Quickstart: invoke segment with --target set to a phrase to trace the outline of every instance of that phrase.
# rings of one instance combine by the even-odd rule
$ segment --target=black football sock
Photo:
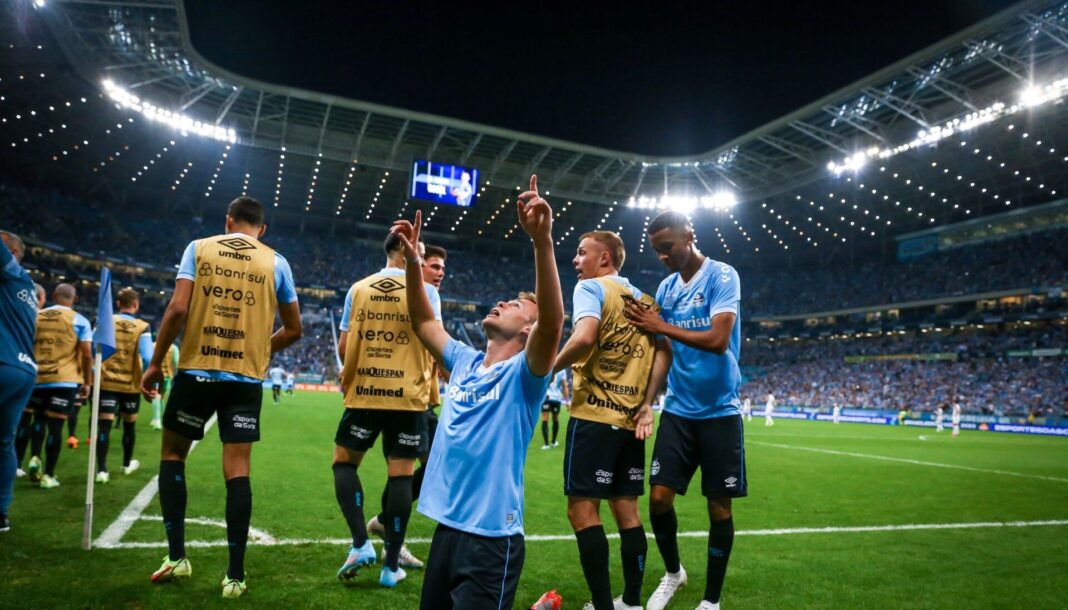
[[[68,436],[73,436],[77,439],[77,434],[76,432],[80,407],[74,406],[67,418]]]
[[[364,496],[361,482],[358,476],[356,466],[349,463],[334,463],[333,468],[336,499],[349,527],[354,547],[360,548],[367,542],[367,536],[366,525],[364,521]]]
[[[541,421],[541,430],[543,438],[543,444],[548,446],[549,442],[549,425],[547,421]]]
[[[30,439],[31,457],[40,457],[46,434],[48,417],[43,413],[35,414],[30,433]]]
[[[225,513],[229,554],[229,563],[226,576],[240,581],[244,581],[244,560],[247,544],[248,534],[252,509],[252,494],[249,477],[237,477],[226,481],[226,509]]]
[[[602,525],[596,525],[576,532],[581,564],[584,575],[592,596],[592,602],[595,610],[612,610],[613,604],[609,571],[609,547],[607,538]]]
[[[413,476],[412,493],[412,498],[413,502],[419,499],[426,469],[425,465],[421,465],[416,470]]]
[[[554,445],[557,441],[559,429],[560,427],[558,419],[554,419],[552,423],[552,442]]]
[[[187,499],[187,492],[184,461],[161,461],[158,480],[159,494],[164,527],[168,540],[169,556],[170,560],[175,561],[185,557],[184,536],[184,527]]]
[[[388,483],[383,489],[380,504],[380,512],[376,516],[377,521],[384,526],[385,522],[385,507],[388,503],[389,493],[389,488]]]
[[[123,452],[123,467],[129,466],[132,458],[136,440],[136,422],[128,421],[123,421],[123,436],[122,440]]]
[[[32,422],[33,414],[24,412],[21,416],[16,435],[16,456],[18,467],[22,466],[26,450],[29,444],[32,428]]]
[[[48,418],[47,422],[48,432],[48,437],[45,449],[46,460],[45,461],[45,475],[54,476],[55,470],[64,440],[62,437],[63,431],[64,420],[57,418]]]
[[[384,566],[394,570],[398,569],[398,562],[400,551],[404,541],[406,530],[411,513],[413,476],[401,476],[397,477],[389,477],[387,484],[389,488],[389,502],[384,508],[386,535],[386,557],[384,561]]]
[[[97,472],[107,472],[106,461],[109,445],[113,420],[100,419],[98,422],[98,435],[96,449]]]
[[[641,606],[641,591],[648,545],[643,525],[620,531],[621,547],[621,556],[624,580],[624,590],[622,599],[625,604],[632,606]]]
[[[668,573],[677,573],[680,569],[680,563],[677,536],[678,525],[677,516],[673,506],[669,511],[661,514],[650,514],[650,520],[656,543]]]
[[[713,603],[719,602],[726,571],[732,547],[735,532],[732,517],[725,520],[712,522],[709,529],[706,586],[704,599]]]

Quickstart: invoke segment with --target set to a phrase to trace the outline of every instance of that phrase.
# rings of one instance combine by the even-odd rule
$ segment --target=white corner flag
[[[95,353],[90,426],[90,439],[87,480],[86,503],[83,531],[82,547],[85,551],[91,549],[92,541],[93,502],[96,462],[96,445],[98,441],[98,425],[102,363],[116,351],[115,329],[113,318],[111,276],[109,268],[102,266],[101,271],[96,324],[93,335],[93,344]]]

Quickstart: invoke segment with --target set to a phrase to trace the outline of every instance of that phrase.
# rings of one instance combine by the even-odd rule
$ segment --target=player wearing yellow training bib
[[[299,307],[290,268],[286,259],[260,241],[266,230],[262,205],[252,198],[240,197],[229,203],[225,234],[190,242],[179,266],[174,294],[164,315],[151,363],[142,378],[141,390],[148,399],[154,397],[163,378],[163,364],[177,335],[184,330],[182,348],[172,392],[164,410],[159,486],[163,523],[168,539],[168,556],[150,579],[158,584],[192,574],[185,552],[184,535],[186,496],[185,460],[194,440],[203,439],[206,427],[216,418],[223,449],[222,471],[226,482],[226,516],[229,563],[222,585],[224,598],[240,597],[245,591],[244,559],[252,507],[252,494],[249,476],[252,444],[259,440],[263,382],[271,356],[300,339],[302,332]],[[283,326],[272,333],[276,312]]]
[[[652,401],[669,368],[670,355],[665,342],[632,326],[623,315],[628,303],[657,311],[656,302],[617,274],[625,259],[623,241],[611,231],[594,231],[582,235],[573,263],[580,280],[574,291],[573,334],[559,354],[554,369],[573,368],[573,385],[570,418],[565,436],[564,491],[568,498],[568,515],[576,535],[583,571],[596,609],[641,607],[641,587],[647,544],[637,507],[637,497],[644,494],[644,440],[652,433]],[[623,606],[614,606],[610,588],[608,542],[599,514],[601,499],[608,499],[620,531],[624,579]]]
[[[388,472],[387,490],[388,502],[382,512],[386,525],[386,552],[380,583],[391,587],[404,578],[399,562],[412,501],[415,460],[427,452],[428,441],[426,412],[436,380],[431,355],[413,335],[408,310],[403,248],[399,237],[391,233],[384,242],[386,266],[378,272],[353,284],[347,294],[341,324],[338,351],[343,363],[341,381],[345,408],[335,436],[334,471],[336,497],[353,539],[347,558],[337,573],[338,579],[347,580],[354,578],[358,569],[375,561],[376,557],[364,520],[364,496],[358,470],[365,454],[381,433],[387,458]],[[435,287],[424,282],[423,286],[434,307],[435,316],[440,320],[440,301]]]

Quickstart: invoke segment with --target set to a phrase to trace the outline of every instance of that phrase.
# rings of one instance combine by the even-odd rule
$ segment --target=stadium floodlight
[[[108,96],[122,107],[136,111],[147,119],[167,125],[183,133],[191,133],[229,143],[236,143],[237,135],[235,130],[196,120],[187,115],[162,108],[141,99],[109,79],[103,79],[102,84]]]
[[[718,211],[726,211],[737,205],[737,199],[733,192],[722,191],[713,194],[700,197],[673,195],[665,195],[659,198],[650,196],[632,197],[628,200],[627,206],[632,208],[649,209],[672,210],[688,214],[700,208]]]
[[[977,127],[1062,98],[1068,93],[1068,76],[1050,82],[1044,85],[1030,85],[1021,92],[1017,103],[1013,104],[998,101],[986,107],[969,113],[924,130],[919,131],[917,137],[910,141],[896,146],[883,148],[873,146],[863,152],[854,154],[840,161],[830,161],[826,167],[837,176],[848,171],[858,171],[868,160],[876,158],[887,159],[903,152],[924,146],[931,145],[956,134],[969,131]]]

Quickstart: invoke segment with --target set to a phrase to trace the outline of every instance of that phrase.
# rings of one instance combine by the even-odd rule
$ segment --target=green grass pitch
[[[920,429],[780,420],[769,429],[756,417],[746,428],[750,496],[735,503],[736,540],[723,598],[724,608],[884,608],[889,607],[960,608],[1068,608],[1068,439],[966,432],[959,438]],[[188,548],[195,574],[187,582],[158,586],[148,581],[166,551],[155,497],[114,548],[80,549],[87,449],[64,450],[57,473],[63,486],[46,492],[23,480],[16,481],[12,532],[0,535],[0,608],[91,607],[202,608],[222,603],[219,585],[226,563],[223,486],[216,429],[191,454],[187,469],[189,496],[187,539],[217,545]],[[254,527],[282,544],[250,546],[247,557],[248,593],[237,604],[282,608],[335,607],[402,609],[416,608],[423,576],[416,570],[395,590],[379,589],[376,568],[362,571],[354,586],[344,586],[334,576],[345,555],[346,528],[334,499],[331,468],[332,440],[341,409],[338,395],[300,392],[274,407],[265,393],[262,440],[253,450]],[[568,608],[580,609],[588,598],[566,516],[561,484],[563,447],[542,452],[540,431],[536,431],[526,470],[526,534],[565,536],[559,540],[529,540],[516,608],[526,608],[546,590],[558,588]],[[97,487],[94,533],[98,538],[157,472],[159,433],[149,428],[147,404],[139,424],[137,453],[143,468],[130,477],[120,474],[121,446],[116,433],[110,456],[112,483]],[[689,495],[678,500],[680,530],[694,534],[679,541],[691,581],[670,608],[695,608],[703,594],[706,515],[696,478]],[[360,469],[371,511],[376,510],[384,479],[383,463],[377,446]],[[643,597],[653,591],[664,568],[651,539]],[[425,540],[432,534],[433,523],[414,513],[408,537]],[[613,592],[622,592],[617,540],[612,541]],[[425,560],[428,543],[415,541],[409,547]],[[977,523],[970,527],[881,527]],[[840,529],[877,526],[865,532]]]

